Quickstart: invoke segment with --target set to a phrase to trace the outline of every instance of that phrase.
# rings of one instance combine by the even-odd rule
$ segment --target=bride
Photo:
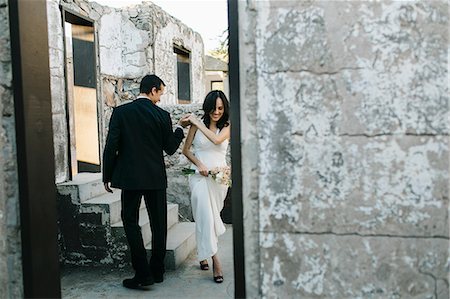
[[[193,215],[196,225],[196,234],[198,258],[201,270],[209,270],[208,257],[212,257],[213,269],[213,278],[216,283],[222,283],[224,279],[221,264],[217,254],[218,248],[218,236],[225,232],[225,227],[220,216],[220,212],[223,207],[228,187],[213,180],[207,173],[211,170],[218,167],[226,167],[226,154],[230,136],[229,109],[229,104],[224,92],[215,90],[208,93],[203,104],[204,115],[201,121],[192,114],[189,119],[191,124],[183,149],[183,154],[193,163],[191,168],[197,170],[189,179],[189,184],[191,191],[191,202]],[[192,145],[194,151],[190,151]]]

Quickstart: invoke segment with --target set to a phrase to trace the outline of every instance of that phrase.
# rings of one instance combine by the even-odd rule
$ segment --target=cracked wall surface
[[[449,298],[449,246],[448,195],[449,187],[448,54],[448,3],[444,1],[248,1],[239,3],[242,152],[242,166],[247,295],[252,298],[262,297],[281,298],[296,296],[303,298]]]
[[[100,156],[102,154],[108,126],[113,107],[133,99],[139,92],[140,79],[147,74],[156,73],[166,84],[165,94],[161,99],[161,103],[167,105],[177,105],[177,82],[176,59],[174,55],[174,45],[190,51],[191,69],[190,75],[191,81],[191,97],[192,103],[201,103],[205,97],[204,72],[204,48],[201,36],[196,32],[152,3],[148,2],[119,9],[103,6],[97,3],[84,0],[47,0],[51,78],[52,106],[53,117],[56,178],[56,183],[67,181],[69,177],[70,150],[68,149],[69,139],[67,119],[66,95],[64,61],[64,46],[62,20],[60,6],[92,21],[95,28],[95,44],[97,59],[96,70],[97,74],[97,96]]]
[[[18,176],[16,152],[16,143],[12,73],[12,66],[10,40],[9,5],[8,0],[0,0],[0,39],[0,150],[0,259],[0,293],[3,298],[22,298],[23,294],[21,248],[20,217],[18,187]]]

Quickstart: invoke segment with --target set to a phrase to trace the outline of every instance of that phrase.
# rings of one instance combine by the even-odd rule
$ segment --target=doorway
[[[52,209],[56,201],[54,194],[54,169],[52,153],[52,129],[38,131],[41,135],[30,142],[17,142],[17,148],[19,153],[29,153],[35,163],[19,168],[19,179],[24,180],[30,178],[29,184],[19,184],[23,198],[37,205],[28,210],[26,205],[21,204],[22,216],[20,221],[24,224],[21,231],[25,241],[36,241],[32,246],[24,246],[24,248],[34,248],[26,253],[31,257],[23,260],[25,274],[29,275],[32,286],[25,285],[27,297],[45,297],[41,294],[51,294],[53,298],[60,294],[58,278],[59,274],[55,220],[56,213]],[[63,23],[69,36],[65,38],[66,46],[66,70],[69,119],[68,127],[71,138],[70,149],[72,161],[70,170],[73,174],[88,171],[83,162],[90,164],[99,172],[100,166],[96,159],[81,153],[79,141],[81,137],[77,138],[77,122],[82,125],[79,132],[83,132],[83,128],[94,135],[89,141],[89,153],[99,156],[98,127],[97,115],[96,72],[95,38],[93,22],[63,10]],[[33,38],[23,38],[23,52],[12,51],[14,60],[19,60],[15,65],[24,65],[24,72],[28,77],[15,77],[16,86],[21,87],[23,82],[24,89],[31,88],[42,92],[37,99],[46,104],[44,112],[40,113],[40,106],[28,107],[17,107],[18,111],[35,111],[34,115],[42,117],[51,125],[51,110],[49,106],[49,82],[44,80],[35,80],[31,78],[34,73],[27,73],[26,70],[42,70],[41,78],[50,78],[48,64],[43,63],[48,59],[47,26],[45,10],[46,0],[33,1],[40,9],[37,14],[33,6],[25,5],[23,0],[21,6],[11,10],[11,20],[21,20],[26,26],[16,26],[17,30],[11,35],[18,41],[21,36],[29,37],[33,27],[36,28],[36,19],[40,22],[41,28]],[[235,297],[240,298],[245,297],[242,214],[239,139],[239,90],[237,1],[230,0],[229,4],[230,18],[230,70],[232,85],[230,93],[234,100],[232,108],[233,114],[232,149],[233,163],[233,211],[233,238],[235,273]],[[74,47],[75,39],[85,40],[78,36],[81,35],[87,39],[88,45],[83,48],[93,54],[81,67],[90,65],[94,68],[84,76],[93,80],[81,82],[76,78],[77,51]],[[36,122],[17,117],[18,126],[30,131],[37,132],[33,126]],[[78,105],[91,113],[88,124],[78,118],[76,112]],[[88,95],[89,101],[76,104],[77,94]],[[38,67],[28,67],[24,60],[34,60]],[[51,240],[36,239],[36,236],[51,236]],[[42,170],[48,170],[43,172],[51,179],[43,181]],[[40,82],[44,86],[32,86],[32,82]],[[19,131],[19,137],[28,137],[23,132]],[[43,268],[41,262],[51,259]],[[49,163],[43,163],[43,157],[48,158]],[[20,96],[21,89],[14,93]],[[40,50],[37,58],[35,49]],[[17,46],[12,46],[15,50],[19,48],[17,42]],[[43,247],[47,251],[38,251]],[[53,246],[53,251],[46,249]],[[79,93],[74,90],[80,87]],[[24,51],[31,48],[34,51]],[[42,42],[35,42],[40,38]],[[40,263],[31,263],[38,260]]]
[[[70,12],[63,10],[64,35],[65,47],[65,59],[66,81],[69,141],[70,172],[72,178],[78,173],[87,172],[100,172],[100,156],[99,133],[97,100],[96,59],[94,26],[93,22]]]

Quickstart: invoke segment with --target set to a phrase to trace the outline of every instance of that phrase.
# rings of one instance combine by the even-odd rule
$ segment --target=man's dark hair
[[[217,123],[217,126],[220,130],[229,125],[229,103],[227,98],[223,92],[219,90],[213,90],[206,95],[202,108],[204,112],[203,119],[205,125],[208,129],[211,121],[209,113],[213,112],[216,108],[216,102],[217,98],[221,98],[223,103],[224,109],[222,116]]]
[[[161,84],[162,86],[166,86],[164,82],[157,76],[152,74],[153,75],[145,75],[140,84],[140,93],[142,93],[149,94],[154,87],[158,90],[162,89],[161,88]]]

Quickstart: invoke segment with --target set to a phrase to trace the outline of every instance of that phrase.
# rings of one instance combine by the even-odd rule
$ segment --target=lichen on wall
[[[448,298],[449,203],[448,42],[448,3],[444,1],[249,1],[240,4],[241,40],[241,89],[242,145],[244,210],[245,223],[253,226],[246,230],[246,258],[255,262],[246,264],[247,292],[251,297],[352,298],[395,298],[399,296],[411,298]]]

